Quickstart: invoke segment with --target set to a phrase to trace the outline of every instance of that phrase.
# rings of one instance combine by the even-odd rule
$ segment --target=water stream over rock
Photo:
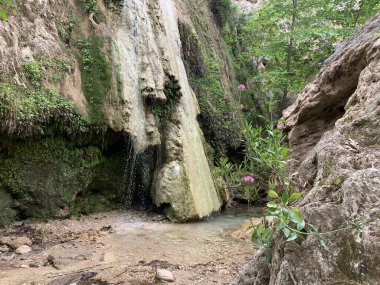
[[[128,107],[125,111],[128,120],[125,129],[132,136],[133,148],[136,153],[142,153],[149,146],[160,145],[160,156],[153,185],[152,194],[153,202],[159,207],[163,207],[166,214],[174,220],[187,220],[203,218],[220,209],[221,203],[219,196],[215,188],[204,149],[203,136],[196,118],[199,112],[197,100],[194,93],[190,87],[181,54],[181,44],[178,26],[180,12],[172,0],[148,1],[124,0],[122,14],[122,23],[117,33],[115,42],[124,98]],[[175,96],[180,97],[179,102],[171,107],[170,116],[159,131],[157,119],[151,109],[156,108],[170,99],[166,97],[165,92],[176,92]],[[168,83],[175,86],[175,91],[168,90]]]

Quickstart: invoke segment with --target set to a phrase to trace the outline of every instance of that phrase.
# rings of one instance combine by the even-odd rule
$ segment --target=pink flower
[[[247,175],[249,176],[245,176],[244,179],[244,180],[246,183],[253,184],[255,180],[255,178],[254,177]]]
[[[247,87],[243,84],[240,84],[238,87],[239,91],[244,91],[246,88]]]

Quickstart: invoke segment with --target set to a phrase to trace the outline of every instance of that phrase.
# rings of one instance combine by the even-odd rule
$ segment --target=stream
[[[172,272],[175,278],[174,284],[232,284],[239,269],[252,258],[255,250],[246,231],[252,217],[258,217],[258,213],[247,212],[247,208],[239,211],[232,211],[218,215],[197,223],[179,224],[170,223],[159,215],[132,211],[97,214],[74,219],[36,224],[32,225],[14,226],[0,232],[0,236],[27,237],[33,241],[32,252],[20,255],[12,251],[0,253],[0,285],[49,285],[132,284],[136,285],[151,284],[159,284],[155,278],[156,268],[166,269]]]

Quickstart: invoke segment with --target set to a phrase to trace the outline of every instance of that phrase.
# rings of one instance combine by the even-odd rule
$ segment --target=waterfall
[[[160,145],[166,157],[156,170],[152,199],[157,206],[170,205],[172,215],[174,219],[182,220],[207,217],[211,213],[219,210],[221,205],[219,197],[213,183],[203,144],[203,135],[196,119],[199,109],[196,97],[189,84],[184,64],[181,57],[181,44],[178,26],[178,10],[172,0],[147,1],[143,0],[123,0],[121,27],[118,30],[115,44],[119,64],[118,68],[122,83],[122,95],[126,103],[125,114],[126,119],[125,129],[131,136],[133,147],[132,157],[128,160],[128,164],[132,163],[134,168],[136,158],[151,146]],[[159,104],[158,101],[165,101],[166,97],[164,93],[165,83],[169,81],[169,77],[177,80],[182,95],[178,104],[173,107],[172,114],[173,120],[167,122],[162,134],[158,132],[157,123],[154,116],[146,105],[148,100],[152,104]],[[134,169],[130,169],[126,176],[129,180],[134,179]],[[130,186],[126,195],[132,196]],[[133,187],[134,182],[126,181]]]
[[[119,59],[119,69],[122,85],[123,96],[128,105],[126,113],[128,118],[127,123],[126,130],[132,137],[134,148],[137,153],[141,153],[150,144],[158,143],[147,137],[147,115],[144,106],[144,101],[143,94],[144,90],[156,89],[155,83],[148,80],[154,78],[154,73],[150,70],[149,57],[156,51],[151,46],[152,41],[154,43],[152,26],[146,5],[146,1],[136,0],[124,0],[123,5],[121,19],[121,26],[118,31],[115,43]]]

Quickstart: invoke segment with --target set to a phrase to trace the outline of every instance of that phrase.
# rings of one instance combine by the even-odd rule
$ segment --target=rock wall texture
[[[212,180],[207,158],[214,152],[207,147],[206,140],[217,153],[223,153],[239,144],[239,131],[232,123],[232,109],[238,106],[233,101],[232,83],[227,57],[207,1],[157,0],[142,1],[134,0],[78,0],[30,1],[16,0],[16,15],[10,16],[8,21],[0,21],[0,212],[7,213],[0,218],[0,225],[9,224],[13,219],[63,217],[72,213],[104,210],[109,206],[123,204],[140,206],[153,203],[175,220],[197,219],[219,210],[222,202]]]
[[[305,185],[306,194],[298,204],[308,221],[318,227],[321,232],[327,232],[340,228],[349,227],[356,221],[366,221],[361,231],[351,229],[323,235],[329,251],[321,247],[316,239],[310,237],[303,241],[287,242],[278,241],[273,250],[273,257],[270,264],[265,263],[262,253],[258,254],[253,261],[244,268],[236,284],[269,284],[273,285],[288,284],[380,284],[380,198],[380,13],[351,37],[337,47],[336,51],[326,62],[314,81],[304,89],[294,104],[284,112],[289,143],[297,160],[296,166],[302,185]]]

